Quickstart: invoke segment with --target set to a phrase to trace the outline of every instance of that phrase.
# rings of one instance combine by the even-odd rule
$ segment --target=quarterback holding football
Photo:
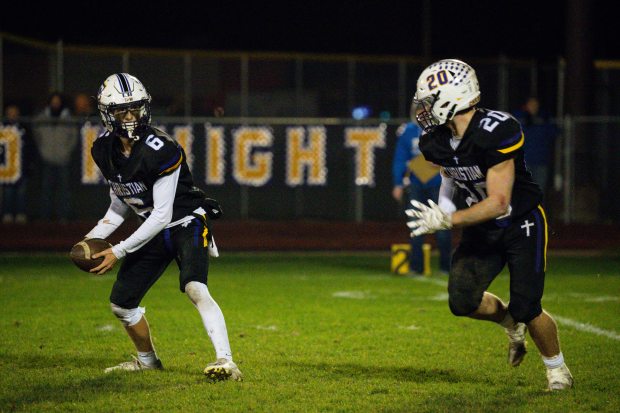
[[[90,153],[110,187],[111,203],[105,215],[85,238],[107,238],[132,212],[139,217],[141,224],[128,238],[97,254],[93,258],[103,257],[103,262],[90,271],[100,275],[112,269],[118,260],[124,258],[110,295],[111,310],[124,326],[137,351],[137,358],[106,369],[106,372],[119,371],[135,371],[164,368],[153,347],[149,326],[139,302],[173,260],[177,262],[179,270],[179,287],[197,308],[215,350],[217,360],[207,365],[203,372],[210,378],[241,380],[242,375],[233,360],[224,317],[220,308],[211,296],[207,287],[207,279],[209,255],[217,256],[217,250],[209,225],[209,219],[218,217],[221,212],[194,184],[182,147],[164,132],[151,126],[151,97],[142,83],[135,77],[126,73],[117,73],[108,77],[101,86],[97,96],[99,113],[106,130],[94,143]]]

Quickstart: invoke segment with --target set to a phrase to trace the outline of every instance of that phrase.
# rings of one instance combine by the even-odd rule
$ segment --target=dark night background
[[[83,2],[23,2],[6,5],[0,15],[0,31],[27,39],[7,38],[3,51],[6,58],[3,82],[6,102],[17,101],[28,116],[40,111],[51,88],[59,86],[68,94],[94,90],[104,76],[123,65],[133,70],[141,67],[141,78],[157,92],[157,115],[179,116],[188,113],[194,116],[211,116],[216,108],[225,107],[227,117],[244,116],[304,117],[349,117],[354,105],[366,105],[402,118],[420,69],[427,62],[444,58],[475,59],[477,73],[485,82],[485,105],[513,111],[528,95],[536,95],[572,138],[574,151],[560,154],[574,164],[574,198],[584,205],[570,205],[571,200],[556,193],[556,204],[576,213],[592,209],[601,222],[620,212],[620,191],[610,190],[608,182],[618,182],[620,122],[604,120],[594,124],[576,118],[594,115],[617,117],[620,113],[620,48],[617,15],[608,9],[610,3],[597,0],[502,0],[316,1],[289,2],[193,1],[179,0],[163,5],[153,1]],[[244,70],[240,53],[213,53],[216,58],[202,56],[189,62],[190,80],[180,89],[177,82],[185,78],[183,53],[151,53],[151,48],[222,52],[278,52],[328,54],[391,55],[388,59],[333,58],[314,57],[301,59],[251,57]],[[402,90],[395,71],[394,56],[407,56]],[[65,46],[111,46],[114,50],[54,49],[54,42],[63,39]],[[217,60],[217,77],[206,76],[212,65]],[[278,99],[267,94],[275,90],[289,99]],[[126,48],[145,48],[139,52],[124,53]],[[590,199],[601,205],[585,209]],[[235,194],[230,197],[234,206],[241,203]],[[306,95],[312,104],[303,112]]]
[[[24,3],[12,5],[2,13],[2,31],[46,41],[63,40],[66,44],[246,51],[272,51],[328,53],[380,54],[420,56],[424,53],[423,40],[424,4],[431,4],[430,19],[430,56],[435,57],[495,57],[501,54],[511,57],[553,59],[566,54],[567,12],[569,1],[550,0],[496,1],[480,0],[476,1],[418,0],[399,2],[359,1],[313,1],[278,3],[239,1],[198,2],[178,1],[159,6],[154,2],[51,2],[41,6]],[[615,32],[616,18],[600,1],[593,1],[586,19],[591,27],[584,34],[591,45],[591,56],[596,59],[620,58],[620,46]]]

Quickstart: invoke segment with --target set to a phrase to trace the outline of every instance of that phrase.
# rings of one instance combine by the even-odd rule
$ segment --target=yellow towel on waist
[[[436,176],[439,172],[439,167],[430,162],[426,160],[422,154],[421,154],[409,160],[408,166],[410,171],[424,184]]]

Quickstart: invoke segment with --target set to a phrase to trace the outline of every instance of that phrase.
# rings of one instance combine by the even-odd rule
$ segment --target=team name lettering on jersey
[[[476,181],[484,178],[485,176],[482,172],[478,165],[473,166],[455,167],[444,167],[444,170],[447,175],[452,178],[463,181]]]
[[[110,186],[115,194],[120,197],[129,196],[133,196],[147,191],[148,189],[146,185],[142,182],[136,182],[120,183],[109,181]]]
[[[462,136],[458,145],[454,145],[454,131],[447,125],[441,125],[431,132],[421,135],[419,145],[426,159],[442,167],[445,175],[455,180],[455,190],[453,200],[458,209],[469,207],[487,198],[486,183],[488,171],[495,166],[509,161],[514,167],[514,175],[509,216],[521,218],[538,206],[542,200],[541,190],[533,181],[530,173],[525,164],[523,150],[524,138],[521,126],[517,120],[508,113],[488,110],[483,108],[477,108],[474,112],[469,125]],[[502,219],[498,219],[488,224],[494,226]]]

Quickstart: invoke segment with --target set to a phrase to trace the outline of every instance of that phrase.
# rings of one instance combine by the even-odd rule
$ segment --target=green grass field
[[[411,278],[389,274],[388,254],[225,254],[211,263],[209,289],[224,311],[235,358],[245,376],[245,382],[206,382],[201,369],[215,357],[197,312],[185,296],[179,292],[175,266],[171,267],[143,300],[158,352],[167,370],[160,372],[102,374],[104,368],[129,359],[134,350],[121,326],[108,309],[108,295],[115,276],[94,277],[79,271],[62,255],[0,255],[0,411],[38,412],[243,412],[252,411],[291,412],[295,411],[388,412],[557,412],[620,411],[620,259],[612,257],[549,257],[544,307],[558,318],[563,352],[575,379],[575,389],[560,393],[546,393],[545,371],[539,356],[530,339],[529,352],[521,367],[511,369],[506,362],[507,341],[502,329],[494,324],[452,316],[447,306],[446,277]],[[491,290],[507,301],[508,276],[502,273],[492,285]]]

